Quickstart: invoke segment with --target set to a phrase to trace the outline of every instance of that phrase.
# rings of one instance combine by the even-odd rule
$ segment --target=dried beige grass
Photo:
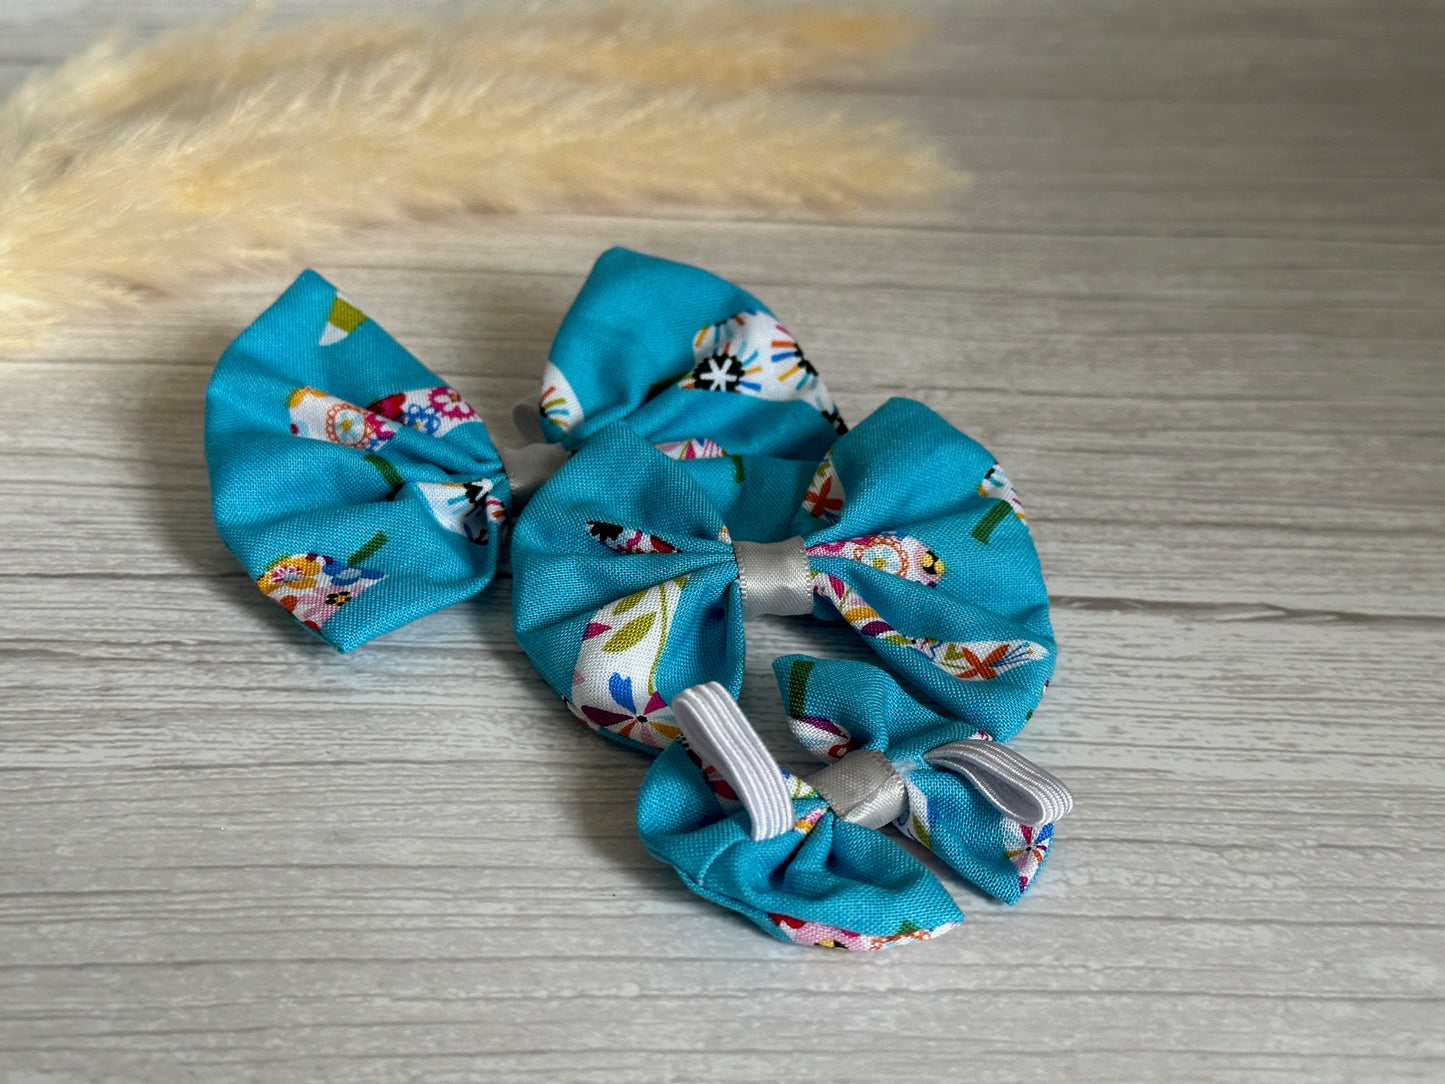
[[[910,143],[888,126],[861,126],[803,111],[759,90],[908,37],[912,25],[893,15],[697,3],[671,8],[615,2],[599,10],[490,11],[447,22],[421,17],[321,20],[268,29],[255,17],[178,31],[128,52],[114,37],[21,88],[0,107],[0,349],[23,347],[59,320],[126,302],[150,291],[173,291],[201,275],[302,250],[348,226],[452,210],[647,209],[659,205],[845,210],[863,203],[906,203],[957,181],[930,149]]]

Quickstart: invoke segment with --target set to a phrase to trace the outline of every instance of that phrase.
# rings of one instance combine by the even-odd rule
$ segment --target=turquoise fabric
[[[551,347],[540,407],[545,437],[574,450],[611,422],[625,417],[631,427],[656,444],[708,438],[729,454],[764,454],[818,460],[845,426],[820,378],[799,347],[760,301],[744,290],[702,269],[615,247],[602,254],[565,317]],[[716,369],[716,380],[705,383],[712,391],[681,387],[701,369],[704,376]]]
[[[1001,472],[988,452],[916,401],[893,399],[837,441],[823,464],[812,472],[800,463],[743,455],[738,489],[757,487],[779,506],[795,509],[787,533],[800,536],[808,551],[818,617],[845,618],[914,692],[999,739],[1010,737],[1024,724],[1052,673],[1055,652],[1041,572],[1027,528],[1008,501],[994,495]],[[744,632],[735,561],[722,505],[747,505],[748,497],[719,501],[681,465],[656,452],[624,425],[601,430],[535,497],[513,538],[516,636],[540,672],[580,718],[610,736],[655,751],[677,734],[667,702],[687,686],[715,680],[737,696],[744,668]]]
[[[510,486],[491,438],[472,407],[320,276],[308,270],[227,349],[216,367],[207,396],[206,446],[218,532],[263,591],[339,650],[347,651],[402,624],[475,595],[492,581],[513,512]],[[621,418],[681,462],[733,517],[741,537],[763,536],[779,530],[779,508],[735,484],[743,465],[732,449],[819,458],[836,435],[834,424],[817,409],[828,393],[796,344],[776,347],[765,359],[743,349],[751,374],[730,394],[677,386],[679,380],[760,335],[772,344],[782,332],[751,295],[699,269],[614,248],[600,258],[559,331],[543,389],[564,370],[589,413],[567,431],[548,421],[543,431],[575,449],[606,419]],[[718,322],[747,330],[732,338],[714,331]]]
[[[224,351],[207,393],[206,440],[215,522],[224,541],[266,593],[342,652],[428,613],[470,597],[492,582],[511,492],[488,432],[467,405],[379,326],[344,301],[324,278],[308,270]],[[436,392],[437,408],[428,393],[383,403],[400,392]]]
[[[790,775],[797,818],[794,829],[769,840],[751,840],[747,813],[731,799],[726,782],[708,779],[683,741],[675,741],[651,765],[638,795],[637,820],[640,835],[650,854],[673,867],[690,889],[703,897],[744,914],[773,936],[791,942],[853,950],[870,950],[938,935],[963,920],[963,915],[944,888],[923,865],[880,832],[840,820],[808,786]]]
[[[1054,826],[1029,827],[1004,816],[963,777],[925,762],[924,754],[954,741],[986,740],[988,736],[969,722],[939,714],[910,696],[893,677],[878,667],[858,661],[813,659],[800,654],[776,658],[773,665],[795,738],[821,761],[832,762],[859,748],[883,753],[909,787],[909,809],[894,825],[906,835],[923,844],[980,889],[1013,904],[1032,883],[1049,852]]]

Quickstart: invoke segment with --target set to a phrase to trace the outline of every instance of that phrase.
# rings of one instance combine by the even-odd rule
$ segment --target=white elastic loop
[[[691,750],[726,779],[740,799],[751,820],[751,838],[756,841],[774,838],[791,830],[794,821],[790,791],[780,768],[726,689],[718,683],[711,682],[684,689],[671,702],[675,720]]]
[[[979,739],[949,743],[926,753],[923,759],[930,764],[950,770],[968,779],[988,801],[1006,815],[1024,824],[1037,827],[1052,823],[1069,813],[1073,807],[1072,794],[1061,780],[1002,744]]]
[[[536,490],[567,461],[568,454],[561,444],[534,443],[519,447],[497,447],[497,453],[507,477],[511,495],[511,512],[513,516],[518,514]]]
[[[813,602],[812,578],[802,538],[795,536],[777,543],[761,543],[737,541],[732,544],[739,571],[739,582],[745,619],[761,614],[788,615],[804,615],[812,612]]]

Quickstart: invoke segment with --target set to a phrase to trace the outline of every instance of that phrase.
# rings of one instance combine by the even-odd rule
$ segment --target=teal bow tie
[[[599,432],[533,500],[512,541],[515,635],[541,673],[581,719],[610,736],[652,750],[677,736],[669,701],[683,688],[716,680],[737,696],[744,666],[744,618],[756,613],[806,614],[847,621],[894,671],[938,704],[1000,739],[1014,735],[1035,707],[1052,671],[1054,652],[1047,598],[1032,542],[992,455],[919,403],[895,398],[838,440],[820,465],[743,455],[739,471],[711,477],[706,464],[692,471],[656,452],[624,425]]]
[[[858,951],[938,936],[964,919],[950,895],[924,866],[876,829],[897,824],[984,890],[1013,903],[1035,877],[1049,846],[1053,820],[1072,809],[1071,795],[1056,778],[966,723],[938,716],[906,696],[885,672],[866,663],[814,660],[795,655],[774,664],[789,710],[826,710],[853,725],[853,733],[823,716],[803,715],[794,722],[815,750],[826,740],[830,766],[805,777],[780,768],[723,687],[713,682],[681,691],[671,703],[683,737],[669,746],[648,771],[637,801],[638,832],[650,853],[673,867],[692,891],[746,915],[778,939]]]
[[[343,652],[409,621],[472,596],[492,582],[502,541],[525,496],[606,421],[620,418],[671,457],[691,462],[718,459],[730,465],[705,477],[721,479],[736,468],[725,458],[745,451],[820,458],[842,426],[827,390],[796,344],[753,296],[703,270],[615,248],[602,255],[562,324],[543,377],[540,412],[522,412],[539,443],[520,449],[497,448],[472,406],[315,272],[306,272],[223,353],[207,395],[206,444],[217,529],[263,592]]]

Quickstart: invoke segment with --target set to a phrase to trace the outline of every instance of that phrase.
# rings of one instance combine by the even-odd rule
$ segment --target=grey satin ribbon
[[[926,763],[961,774],[999,811],[1020,823],[1036,827],[1055,822],[1073,809],[1072,795],[1062,781],[1001,743],[977,740],[948,743],[923,755]],[[875,829],[896,820],[908,811],[905,783],[885,756],[873,750],[855,750],[806,779],[842,819]]]
[[[561,444],[531,443],[520,447],[498,447],[496,451],[507,477],[511,493],[511,515],[517,515],[537,489],[567,461],[568,454]]]
[[[711,682],[686,688],[673,699],[671,705],[676,722],[691,750],[726,779],[743,804],[751,820],[750,837],[756,841],[774,838],[791,830],[794,818],[790,791],[780,768],[726,689],[718,683]]]
[[[538,399],[534,397],[524,399],[514,404],[512,412],[513,424],[526,443],[542,443],[545,439],[541,423]]]
[[[789,615],[802,615],[812,613],[813,599],[811,573],[801,536],[796,536],[777,543],[733,542],[732,546],[738,567],[744,620],[760,614]]]
[[[904,782],[884,755],[874,750],[854,750],[806,779],[819,793],[840,818],[870,828],[881,828],[907,813],[908,801]]]

